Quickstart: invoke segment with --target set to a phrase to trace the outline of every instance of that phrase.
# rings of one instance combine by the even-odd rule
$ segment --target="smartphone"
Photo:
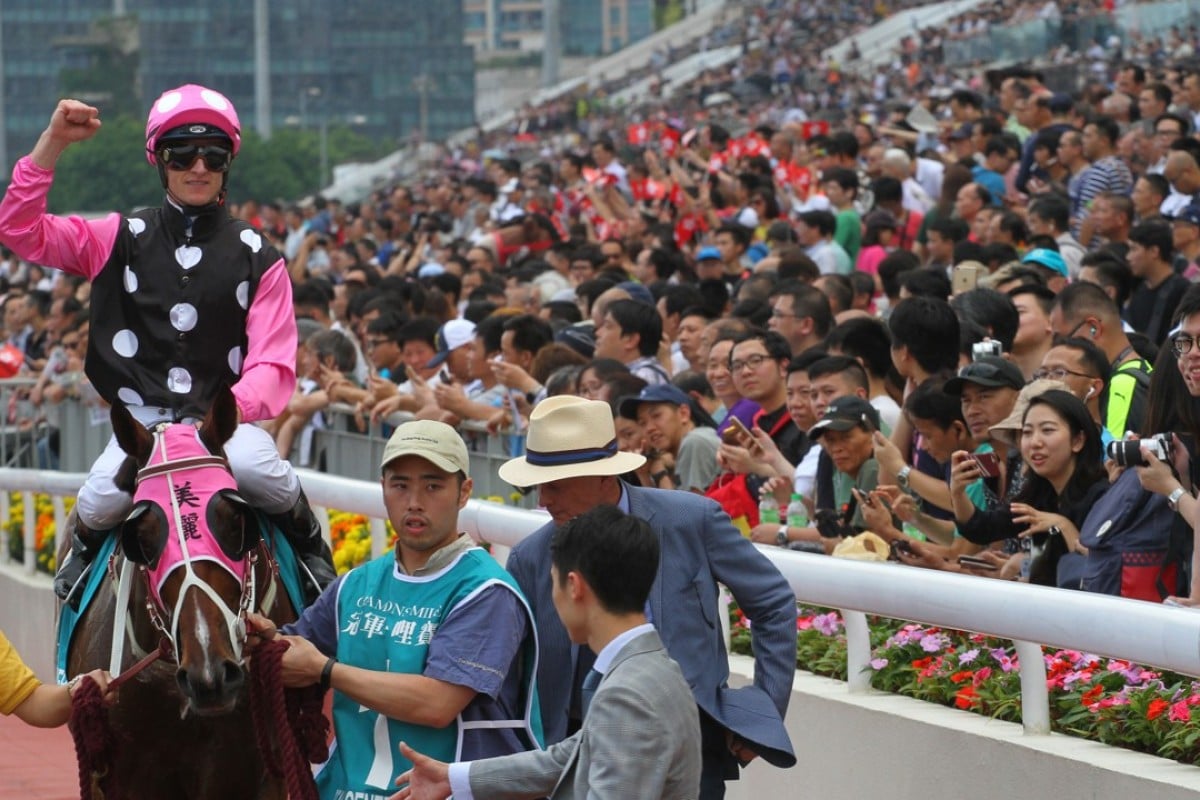
[[[975,569],[991,571],[996,571],[1000,568],[988,560],[972,555],[960,555],[957,560],[959,565]]]
[[[747,447],[754,443],[754,439],[748,428],[736,417],[730,416],[730,424],[723,434],[722,438],[726,443],[744,447]]]
[[[964,263],[954,267],[952,271],[952,294],[957,295],[971,290],[977,287],[979,279],[986,273],[986,269],[982,264]]]
[[[984,452],[971,455],[972,460],[976,463],[979,468],[982,477],[993,478],[999,477],[1000,473],[998,456],[993,452]]]

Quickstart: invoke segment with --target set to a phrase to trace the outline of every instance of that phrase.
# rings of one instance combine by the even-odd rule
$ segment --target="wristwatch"
[[[1052,537],[1056,537],[1061,536],[1063,532],[1060,526],[1056,525],[1051,525],[1047,530],[1047,534]]]
[[[906,464],[903,468],[897,472],[896,479],[897,483],[900,489],[906,492],[909,490],[909,477],[912,467]]]
[[[1178,511],[1178,504],[1181,498],[1186,494],[1186,490],[1181,485],[1171,492],[1167,499],[1169,507],[1174,511]]]
[[[776,536],[776,546],[785,547],[789,544],[789,539],[787,533],[788,527],[785,525],[781,526]]]

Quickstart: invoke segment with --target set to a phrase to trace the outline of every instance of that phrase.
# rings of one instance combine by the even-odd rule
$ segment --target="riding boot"
[[[93,530],[87,527],[76,517],[76,522],[72,535],[72,547],[69,555],[60,566],[54,580],[54,590],[57,596],[77,610],[81,591],[77,587],[82,584],[82,579],[87,568],[93,561],[107,539],[108,532]]]
[[[311,604],[320,594],[323,589],[337,577],[333,564],[331,551],[324,538],[322,527],[313,512],[302,490],[292,510],[283,513],[268,515],[271,520],[291,542],[304,568],[301,572],[301,579],[304,586],[306,604]]]

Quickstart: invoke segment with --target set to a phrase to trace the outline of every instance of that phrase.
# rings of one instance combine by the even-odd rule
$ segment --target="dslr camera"
[[[1118,466],[1125,467],[1147,466],[1146,462],[1142,455],[1142,449],[1147,450],[1161,461],[1170,463],[1173,455],[1173,435],[1169,433],[1164,433],[1136,440],[1116,440],[1109,443],[1108,448],[1108,455]]]
[[[981,358],[989,356],[1000,357],[1003,353],[1001,342],[991,339],[975,343],[972,347],[972,360],[978,360]]]

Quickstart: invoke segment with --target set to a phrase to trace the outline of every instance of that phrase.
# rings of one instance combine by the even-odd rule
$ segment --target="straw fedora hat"
[[[639,454],[618,451],[611,406],[607,403],[568,395],[549,397],[537,405],[530,415],[525,455],[508,461],[499,468],[498,474],[504,480],[517,487],[527,487],[572,477],[619,475],[637,469],[645,463],[645,457]]]

